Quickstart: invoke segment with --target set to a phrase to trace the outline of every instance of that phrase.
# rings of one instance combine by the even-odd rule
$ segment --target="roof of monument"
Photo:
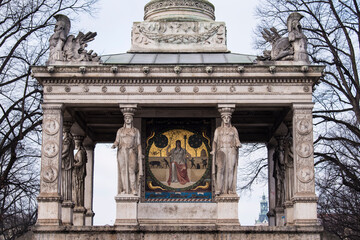
[[[120,53],[122,54],[105,55],[101,56],[102,64],[252,64],[256,61],[256,56],[243,54],[231,53]]]

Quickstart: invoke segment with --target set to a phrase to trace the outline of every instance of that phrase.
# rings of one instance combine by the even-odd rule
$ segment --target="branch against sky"
[[[44,64],[48,56],[48,40],[52,33],[55,23],[54,16],[61,13],[71,16],[84,12],[92,14],[97,0],[71,0],[67,1],[57,0],[26,0],[22,1],[0,1],[0,130],[0,238],[13,239],[26,231],[29,225],[34,224],[36,220],[36,197],[39,187],[39,179],[38,179],[41,136],[42,110],[40,105],[42,98],[42,88],[31,76],[31,66]]]
[[[313,116],[315,127],[315,162],[318,178],[317,186],[320,197],[319,209],[325,227],[343,239],[358,239],[360,235],[360,230],[352,226],[358,225],[360,201],[346,201],[341,205],[341,201],[348,199],[359,199],[360,195],[360,92],[359,69],[360,51],[360,6],[357,0],[342,1],[324,0],[319,1],[301,0],[262,0],[257,10],[257,14],[262,23],[257,28],[258,37],[262,29],[275,26],[282,34],[286,33],[286,20],[291,12],[300,12],[304,17],[301,23],[304,31],[309,41],[308,51],[313,64],[326,65],[325,75],[314,92],[315,107]],[[265,48],[267,44],[259,36],[256,47]]]

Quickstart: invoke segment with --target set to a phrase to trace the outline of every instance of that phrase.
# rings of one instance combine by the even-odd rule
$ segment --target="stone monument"
[[[272,50],[259,57],[228,52],[225,22],[215,22],[215,7],[208,0],[151,0],[145,7],[144,22],[134,22],[132,33],[132,46],[128,53],[99,56],[85,49],[88,42],[93,40],[97,33],[69,35],[71,22],[65,15],[57,15],[55,31],[50,40],[50,54],[47,66],[32,66],[32,72],[44,89],[43,108],[44,112],[38,217],[37,225],[33,229],[35,239],[132,239],[205,239],[209,240],[232,239],[303,239],[320,240],[322,228],[317,221],[317,199],[315,192],[312,116],[312,88],[322,75],[323,66],[311,65],[306,49],[307,41],[300,24],[302,16],[294,12],[287,20],[288,35],[282,38],[274,27],[264,31],[264,36],[272,45]],[[269,210],[267,214],[270,226],[252,227],[240,226],[238,218],[238,197],[236,184],[238,159],[238,150],[243,142],[264,142],[268,149]],[[118,161],[118,179],[109,180],[109,184],[118,183],[118,192],[116,196],[116,217],[114,226],[93,226],[94,211],[93,205],[94,146],[98,143],[110,143],[117,149],[117,159],[99,159],[99,161]],[[73,142],[74,138],[77,152],[72,156]]]

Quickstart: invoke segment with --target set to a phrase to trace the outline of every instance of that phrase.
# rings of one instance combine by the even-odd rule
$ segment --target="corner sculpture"
[[[214,138],[212,146],[212,152],[214,165],[212,173],[215,180],[215,195],[228,194],[236,194],[237,171],[238,159],[238,149],[242,146],[240,142],[237,129],[231,125],[231,116],[234,110],[230,108],[220,108],[219,111],[221,115],[222,121],[222,125],[215,130]]]
[[[89,51],[85,50],[87,43],[93,41],[97,33],[95,32],[89,32],[85,34],[81,32],[75,37],[74,35],[68,35],[70,31],[71,25],[70,19],[67,16],[59,14],[59,15],[54,16],[57,21],[55,26],[54,33],[49,39],[50,45],[50,53],[48,61],[48,64],[52,64],[64,62],[76,63],[81,62],[100,62],[100,57],[95,53],[91,50]]]
[[[287,20],[287,29],[289,33],[287,37],[282,37],[274,26],[268,30],[266,28],[262,33],[264,39],[272,45],[272,51],[266,50],[263,52],[263,56],[259,56],[257,60],[264,61],[290,61],[301,62],[309,64],[309,58],[307,50],[307,38],[302,31],[302,27],[300,21],[304,16],[296,12],[291,14],[290,14]]]
[[[142,174],[142,153],[140,133],[139,130],[133,127],[133,116],[136,109],[130,108],[124,108],[122,110],[124,117],[124,126],[117,131],[116,139],[111,148],[117,148],[118,174],[118,194],[120,195],[129,194],[138,195],[139,187],[139,178]]]

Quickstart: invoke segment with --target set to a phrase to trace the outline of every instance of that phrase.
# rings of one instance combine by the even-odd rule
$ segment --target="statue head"
[[[70,31],[71,25],[70,19],[67,16],[60,14],[56,15],[53,17],[57,20],[54,31],[57,32],[64,31],[66,37],[68,35]]]
[[[231,124],[231,120],[232,114],[234,111],[234,109],[230,108],[221,108],[220,110],[219,108],[220,115],[221,113],[222,122],[222,126]]]
[[[287,27],[289,32],[296,30],[300,31],[301,29],[300,21],[304,16],[299,13],[295,12],[290,14],[287,20]]]

